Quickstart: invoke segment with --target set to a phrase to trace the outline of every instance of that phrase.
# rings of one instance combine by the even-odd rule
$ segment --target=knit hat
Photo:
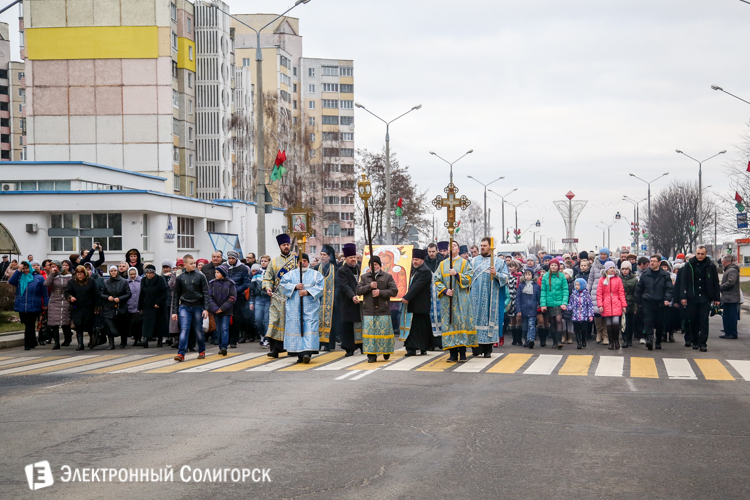
[[[615,263],[611,261],[607,261],[604,265],[604,270],[607,271],[608,269],[616,267]]]
[[[608,259],[611,255],[611,251],[608,248],[604,247],[603,247],[599,249],[599,254],[604,253],[606,253],[608,257]]]
[[[574,281],[579,284],[579,286],[580,290],[584,290],[587,289],[587,282],[583,278],[579,278]]]
[[[629,261],[625,261],[621,263],[621,270],[624,269],[628,269],[632,271],[632,265]]]
[[[260,264],[256,263],[251,266],[251,271],[262,271],[262,267]]]
[[[685,254],[681,253],[680,253],[676,255],[676,259],[680,259],[684,260],[685,258]]]
[[[153,264],[149,263],[144,268],[145,272],[147,272],[151,271],[155,272],[156,270],[155,266]]]
[[[114,265],[110,265],[108,268],[108,272],[109,272],[113,269],[117,270],[115,271],[119,271],[119,270],[118,266]]]
[[[537,259],[535,255],[529,254],[526,261],[531,260],[533,261],[536,266],[537,262]]]
[[[377,263],[378,265],[382,267],[382,263],[380,257],[376,255],[371,258],[371,262]]]
[[[574,273],[573,270],[568,268],[569,269],[564,269],[564,271],[563,271],[567,279],[570,279],[574,277]]]
[[[173,268],[172,261],[168,260],[164,260],[161,265],[163,267],[169,267],[171,270],[172,266]]]
[[[214,269],[219,272],[222,276],[226,278],[228,274],[228,266],[225,264],[221,264]]]
[[[227,258],[234,258],[238,260],[239,260],[240,256],[239,252],[238,252],[234,250],[231,250],[226,253]]]
[[[207,259],[201,258],[196,260],[196,265],[200,265],[202,262],[204,265],[208,264],[209,261]]]
[[[182,258],[178,258],[175,263],[175,266],[173,267],[177,267],[181,265],[184,265],[184,260]]]
[[[56,266],[57,268],[61,270],[62,269],[62,265],[61,261],[57,260],[53,260],[52,259],[51,264]]]
[[[558,259],[554,258],[552,258],[548,263],[548,265],[556,264],[559,268],[560,263]],[[548,256],[545,256],[545,260],[546,258]]]
[[[581,251],[579,254],[579,259],[584,260],[584,259],[588,259],[588,252],[584,251]]]
[[[562,255],[562,259],[564,260],[566,259],[570,259],[571,257],[572,256],[568,253],[566,253]]]
[[[545,262],[553,260],[553,256],[549,255],[545,255],[542,260]],[[559,265],[559,262],[558,263]]]

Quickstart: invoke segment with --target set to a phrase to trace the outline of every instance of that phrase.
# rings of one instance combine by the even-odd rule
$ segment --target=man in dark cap
[[[447,241],[441,241],[437,243],[437,245],[438,251],[442,257],[443,258],[439,260],[443,260],[447,258],[448,258],[449,242]]]
[[[467,245],[461,245],[459,249],[459,256],[464,259],[469,260],[470,260],[469,250]]]
[[[342,322],[341,329],[341,346],[346,352],[346,356],[351,356],[357,348],[362,349],[361,322],[361,310],[360,301],[356,293],[356,289],[359,281],[360,270],[357,259],[356,244],[344,244],[343,251],[346,263],[336,272],[336,285],[341,303],[342,313],[341,318]]]
[[[330,351],[335,350],[336,340],[340,338],[341,308],[341,300],[337,299],[336,274],[338,268],[334,249],[329,245],[323,245],[320,254],[320,262],[316,269],[324,277],[324,289],[320,301],[320,319],[319,323],[321,351]]]
[[[401,317],[401,340],[405,341],[404,345],[407,351],[406,356],[416,355],[418,350],[424,356],[433,343],[433,330],[430,317],[431,305],[432,272],[425,263],[427,251],[415,248],[412,253],[412,264],[413,268],[408,290],[402,300],[403,307]]]
[[[271,298],[268,327],[266,337],[270,344],[269,357],[278,358],[279,352],[284,352],[285,308],[286,298],[280,288],[280,280],[284,275],[297,267],[297,256],[291,253],[291,239],[289,235],[281,234],[276,237],[281,255],[272,260],[268,266],[262,282],[263,291]]]

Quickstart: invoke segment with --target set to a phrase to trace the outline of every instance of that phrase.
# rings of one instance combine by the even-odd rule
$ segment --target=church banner
[[[399,302],[407,292],[410,278],[412,263],[412,255],[413,245],[373,245],[373,253],[381,259],[383,270],[392,275],[398,288],[398,296],[390,300]],[[365,245],[365,252],[363,256],[362,266],[363,274],[369,269],[369,263],[370,257],[369,248]]]

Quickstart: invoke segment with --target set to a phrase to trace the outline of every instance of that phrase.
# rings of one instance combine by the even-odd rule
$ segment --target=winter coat
[[[587,289],[575,291],[573,291],[569,298],[568,309],[571,313],[571,319],[575,322],[588,322],[590,317],[591,318],[595,316],[595,312],[592,299]]]
[[[365,316],[390,316],[390,298],[398,296],[398,288],[392,276],[388,273],[382,270],[377,273],[376,277],[377,287],[379,291],[379,295],[376,299],[372,294],[371,284],[373,280],[372,275],[372,271],[368,270],[361,278],[356,290],[357,295],[363,296],[362,313]],[[377,303],[377,309],[374,307]]]
[[[172,314],[179,314],[179,305],[185,305],[191,307],[199,307],[205,310],[207,309],[209,300],[208,293],[208,283],[206,280],[205,275],[196,270],[191,272],[185,271],[177,277],[173,291],[172,304],[171,306]]]
[[[139,274],[135,279],[127,279],[128,284],[131,292],[131,296],[127,304],[127,313],[135,313],[139,311],[139,306],[138,308],[140,294],[142,285],[142,278]]]
[[[125,253],[125,260],[129,267],[133,267],[137,269],[138,276],[143,276],[144,272],[143,265],[140,253],[138,249],[134,248],[129,250]],[[133,252],[137,255],[137,259],[135,265],[130,262],[129,254]]]
[[[160,309],[164,310],[169,303],[168,297],[169,295],[169,289],[164,277],[160,275],[155,275],[152,279],[145,278],[141,279],[140,286],[140,291],[138,299],[138,310],[142,311],[148,309],[154,309],[156,305]]]
[[[95,250],[92,248],[85,257],[79,258],[76,262],[72,262],[74,267],[70,272],[74,272],[74,268],[79,265],[83,266],[85,263],[90,262],[95,269],[105,262],[105,255],[103,250],[98,250],[99,258],[98,260],[92,262],[93,255]]]
[[[673,284],[669,273],[663,270],[654,271],[648,268],[641,275],[636,286],[634,296],[635,301],[639,304],[645,302],[654,302],[671,301],[673,298]],[[683,273],[681,269],[680,275]]]
[[[407,312],[418,314],[429,314],[431,307],[431,287],[433,274],[428,265],[424,264],[420,267],[412,270],[411,279],[408,290],[403,298],[408,301]]]
[[[621,316],[627,307],[627,303],[624,291],[624,286],[618,271],[616,274],[609,277],[609,284],[606,283],[606,277],[603,273],[599,280],[597,288],[597,307],[604,308],[602,312],[600,308],[600,313],[602,317]]]
[[[568,289],[568,300],[575,290],[575,279],[571,279],[567,281]],[[563,311],[562,315],[563,319],[570,320],[572,320],[572,312],[568,309],[564,311]]]
[[[739,268],[736,264],[732,263],[725,267],[721,283],[721,299],[722,303],[740,303],[741,298],[740,293],[740,289]]]
[[[508,306],[507,310],[511,312],[516,310],[516,306],[515,302],[517,298],[518,288],[519,283],[522,281],[522,273],[516,273],[512,274],[508,277],[507,288],[508,286]]]
[[[627,276],[620,275],[623,285],[627,304],[626,313],[634,313],[636,307],[635,294],[635,290],[638,283],[638,279],[632,272]]]
[[[169,319],[168,330],[170,334],[179,334],[180,330],[179,321],[172,319],[172,314],[178,314],[178,311],[172,311],[173,299],[178,275],[175,272],[167,276],[163,274],[163,276],[167,283],[168,287],[168,299],[167,306],[169,310],[167,314]]]
[[[353,297],[357,295],[356,291],[358,283],[358,279],[360,269],[358,264],[353,268],[347,264],[343,264],[336,274],[336,281],[335,286],[338,291],[342,306],[342,322],[358,322],[362,321],[361,314],[361,306],[353,302]]]
[[[20,270],[16,270],[7,283],[15,287],[15,292],[14,311],[21,313],[41,313],[42,307],[47,305],[48,301],[48,293],[44,278],[37,271],[29,270],[33,275],[33,280],[27,286],[22,296],[19,282],[22,274]]]
[[[569,296],[569,292],[568,283],[564,273],[560,271],[554,275],[549,272],[543,275],[541,279],[541,288],[540,307],[546,307],[551,308],[563,305],[567,305]]]
[[[588,284],[589,277],[590,275],[590,271],[582,272],[579,270],[575,275],[574,281],[575,280],[580,279],[584,279]]]
[[[99,306],[100,302],[99,287],[93,279],[89,278],[84,285],[79,284],[75,279],[71,279],[68,283],[65,292],[65,297],[71,304],[71,315],[74,325],[90,325],[93,321],[95,308]],[[71,302],[71,298],[76,298],[75,302]]]
[[[207,282],[209,282],[214,279],[216,279],[215,275],[216,267],[211,260],[201,268],[201,272],[206,276]],[[226,264],[226,260],[222,259],[222,264]]]
[[[45,285],[49,290],[49,298],[47,314],[47,325],[53,326],[69,325],[71,321],[71,305],[65,297],[65,292],[68,282],[73,279],[71,274],[64,275],[51,273],[45,281]]]
[[[250,285],[250,274],[247,266],[238,262],[236,266],[229,269],[227,276],[230,279],[234,282],[236,289],[237,302],[242,303],[246,302],[245,292]]]
[[[220,314],[216,312],[221,308],[221,315],[232,316],[234,304],[237,302],[237,288],[234,282],[228,278],[222,279],[214,279],[209,283],[208,288],[209,298],[208,311],[214,314]]]
[[[100,298],[102,306],[102,314],[104,318],[110,319],[114,319],[116,315],[124,314],[128,312],[128,302],[131,297],[131,291],[127,281],[118,276],[114,278],[110,276],[108,280],[103,281],[100,287]],[[115,298],[119,298],[119,303],[107,300],[111,296]]]
[[[716,302],[720,301],[720,286],[716,266],[706,258],[703,263],[699,263],[696,257],[692,257],[680,270],[681,277],[680,284],[680,299],[685,300],[699,302]],[[697,284],[702,280],[704,284],[705,294],[699,293]]]
[[[597,257],[592,264],[590,268],[588,280],[587,288],[592,298],[593,304],[596,310],[598,311],[597,296],[597,289],[600,277],[602,276],[602,271],[604,271],[604,265],[607,261],[611,261],[611,258],[603,262]]]
[[[516,314],[521,313],[522,317],[534,317],[536,316],[541,297],[541,288],[536,281],[532,280],[533,294],[528,294],[522,293],[526,283],[522,278],[520,281],[516,297],[514,313]]]

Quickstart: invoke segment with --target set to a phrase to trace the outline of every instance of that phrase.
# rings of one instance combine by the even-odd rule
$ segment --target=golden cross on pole
[[[457,206],[465,211],[471,203],[463,194],[459,200],[456,196],[458,189],[452,182],[443,190],[447,195],[446,199],[439,195],[433,200],[432,204],[439,210],[447,207],[447,219],[444,225],[448,230],[450,237],[449,247],[450,263],[449,269],[453,269],[453,246],[453,234],[458,226],[455,215]],[[453,311],[452,306],[452,295],[449,298],[449,323],[452,324]],[[450,289],[453,290],[453,277],[451,274],[450,281]]]

